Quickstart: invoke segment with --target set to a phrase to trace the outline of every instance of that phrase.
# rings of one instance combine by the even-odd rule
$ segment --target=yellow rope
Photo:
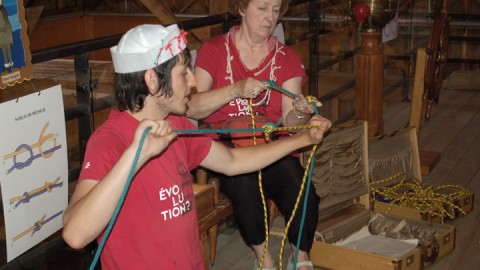
[[[51,186],[55,184],[57,184],[60,179],[60,177],[57,177],[54,182],[44,182],[46,183],[42,186],[38,188],[31,190],[33,191],[28,192],[28,196],[31,196],[35,194],[44,190],[47,190],[47,192],[51,192],[52,190]],[[28,197],[25,195],[21,195],[23,196],[19,196],[11,198],[9,201],[11,204],[17,201],[26,199]]]
[[[262,255],[262,257],[259,263],[259,270],[261,270],[263,265],[267,249],[268,249],[269,234],[268,225],[268,216],[266,202],[263,191],[262,176],[262,172],[260,169],[258,172],[258,182],[262,203],[264,213],[265,235],[265,243]],[[249,99],[249,109],[251,117],[252,125],[252,127],[256,127],[255,122],[255,117],[253,111],[253,98]],[[265,136],[267,141],[269,140],[269,134],[274,130],[272,126],[268,126],[264,128],[265,132]],[[256,144],[256,133],[257,132],[253,131],[253,137],[252,135],[253,143],[255,146]]]
[[[258,172],[258,182],[263,209],[264,213],[265,233],[265,243],[261,259],[259,263],[259,270],[261,270],[263,265],[267,250],[268,250],[269,234],[268,214],[267,210],[267,206],[265,198],[263,191],[262,178],[262,173],[260,169]],[[290,218],[286,226],[282,240],[281,249],[279,255],[279,269],[282,269],[282,261],[284,246],[287,238],[288,230],[298,207],[300,200],[305,184],[308,173],[308,165],[307,165],[302,182],[301,188],[298,196],[293,210]],[[264,125],[263,127],[266,141],[270,141],[270,134],[276,131],[288,131],[316,128],[319,126],[309,125],[294,126],[284,127],[274,127],[270,125]],[[253,100],[252,97],[249,101],[249,110],[251,117],[252,123],[252,127],[256,127],[255,122],[255,118],[253,110]],[[312,96],[307,96],[306,99],[308,103],[315,104],[318,100]],[[307,164],[310,164],[310,162],[315,152],[317,145],[315,145],[311,153]],[[253,144],[256,145],[256,133],[257,132],[253,131]]]
[[[314,145],[311,151],[308,159],[307,164],[300,189],[299,195],[297,197],[294,208],[288,221],[285,228],[284,232],[279,253],[279,269],[282,269],[282,261],[285,243],[287,238],[288,231],[290,227],[292,221],[295,215],[297,210],[300,203],[300,199],[304,189],[308,174],[309,166],[311,166],[311,161],[318,146],[319,145]],[[298,248],[300,247],[295,247]]]
[[[442,223],[447,216],[452,219],[456,217],[455,210],[465,215],[466,214],[461,207],[455,204],[456,201],[470,193],[466,188],[456,185],[426,186],[422,186],[420,182],[416,179],[406,180],[406,173],[398,173],[384,180],[372,181],[370,184],[370,191],[372,197],[380,196],[391,202],[386,212],[388,213],[394,205],[418,210],[430,214],[431,217],[439,217]],[[401,176],[402,180],[397,184],[393,186],[379,187],[375,187],[375,185],[388,182]],[[451,193],[442,193],[441,191],[447,189],[455,189],[458,191]]]

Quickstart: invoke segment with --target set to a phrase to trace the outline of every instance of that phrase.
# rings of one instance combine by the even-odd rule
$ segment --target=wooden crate
[[[193,188],[195,196],[195,202],[197,213],[197,218],[198,220],[201,245],[203,262],[205,267],[208,267],[210,259],[210,250],[208,234],[208,229],[211,226],[202,226],[205,222],[210,213],[214,212],[215,208],[214,195],[214,189],[213,185],[203,185],[193,184]]]
[[[193,184],[193,188],[195,196],[195,201],[197,213],[197,219],[200,221],[210,213],[214,211],[215,207],[214,196],[214,189],[213,185],[203,185]]]
[[[423,220],[428,222],[443,223],[446,218],[453,218],[462,213],[467,214],[473,210],[473,193],[463,187],[450,185],[436,186],[423,186],[416,131],[414,127],[400,130],[392,134],[375,137],[369,140],[368,147],[369,173],[370,177],[374,211],[417,220]],[[436,203],[437,199],[445,200],[444,204]],[[391,196],[388,191],[394,191]]]
[[[422,241],[423,245],[419,245],[396,257],[387,256],[337,245],[337,241],[344,239],[368,224],[371,220],[374,213],[370,208],[368,184],[368,162],[367,127],[366,122],[354,122],[334,127],[331,132],[324,140],[316,153],[312,181],[321,200],[319,212],[319,222],[317,228],[317,235],[309,255],[314,265],[322,269],[366,269],[370,270],[391,269],[407,269],[414,270],[423,268],[425,260],[434,260],[443,256],[453,250],[455,241],[455,229],[451,226],[401,218],[401,221],[416,228],[430,230],[435,237],[430,241]],[[386,219],[393,222],[399,219],[393,216],[385,215]]]

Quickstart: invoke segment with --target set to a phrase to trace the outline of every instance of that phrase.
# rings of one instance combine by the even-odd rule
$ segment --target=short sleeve
[[[113,134],[103,133],[91,137],[87,144],[84,162],[80,172],[79,181],[87,179],[96,180],[101,180],[111,169],[121,156],[127,147],[125,142],[120,137]]]
[[[195,63],[195,67],[199,67],[203,69],[212,75],[217,74],[219,66],[216,62],[220,57],[219,53],[222,51],[218,47],[218,36],[215,41],[211,40],[204,42],[198,51],[197,56]]]

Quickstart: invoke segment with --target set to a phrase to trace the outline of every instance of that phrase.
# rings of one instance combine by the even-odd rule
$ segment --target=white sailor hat
[[[130,73],[150,69],[162,64],[183,51],[186,47],[187,41],[185,37],[187,32],[180,30],[175,23],[167,27],[156,24],[145,24],[133,28],[123,35],[118,45],[114,46],[110,48],[114,69],[116,73]]]

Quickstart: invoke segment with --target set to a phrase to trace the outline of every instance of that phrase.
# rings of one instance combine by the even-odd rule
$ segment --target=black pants
[[[238,227],[247,245],[259,245],[265,241],[265,225],[263,207],[258,182],[258,172],[229,177],[221,174],[212,173],[220,179],[220,183],[221,191],[231,199],[233,205],[234,214]],[[286,221],[288,221],[294,209],[295,203],[299,193],[303,177],[305,170],[301,165],[298,158],[291,156],[287,156],[262,170],[262,182],[265,199],[270,199],[275,202]],[[312,184],[311,183],[308,199],[308,203],[303,228],[300,246],[300,250],[308,252],[311,248],[313,242],[318,219],[318,209],[320,198],[318,197]],[[300,228],[304,201],[304,196],[302,196],[294,218],[290,226],[288,233],[288,240],[296,246]],[[304,193],[308,187],[305,186]]]

